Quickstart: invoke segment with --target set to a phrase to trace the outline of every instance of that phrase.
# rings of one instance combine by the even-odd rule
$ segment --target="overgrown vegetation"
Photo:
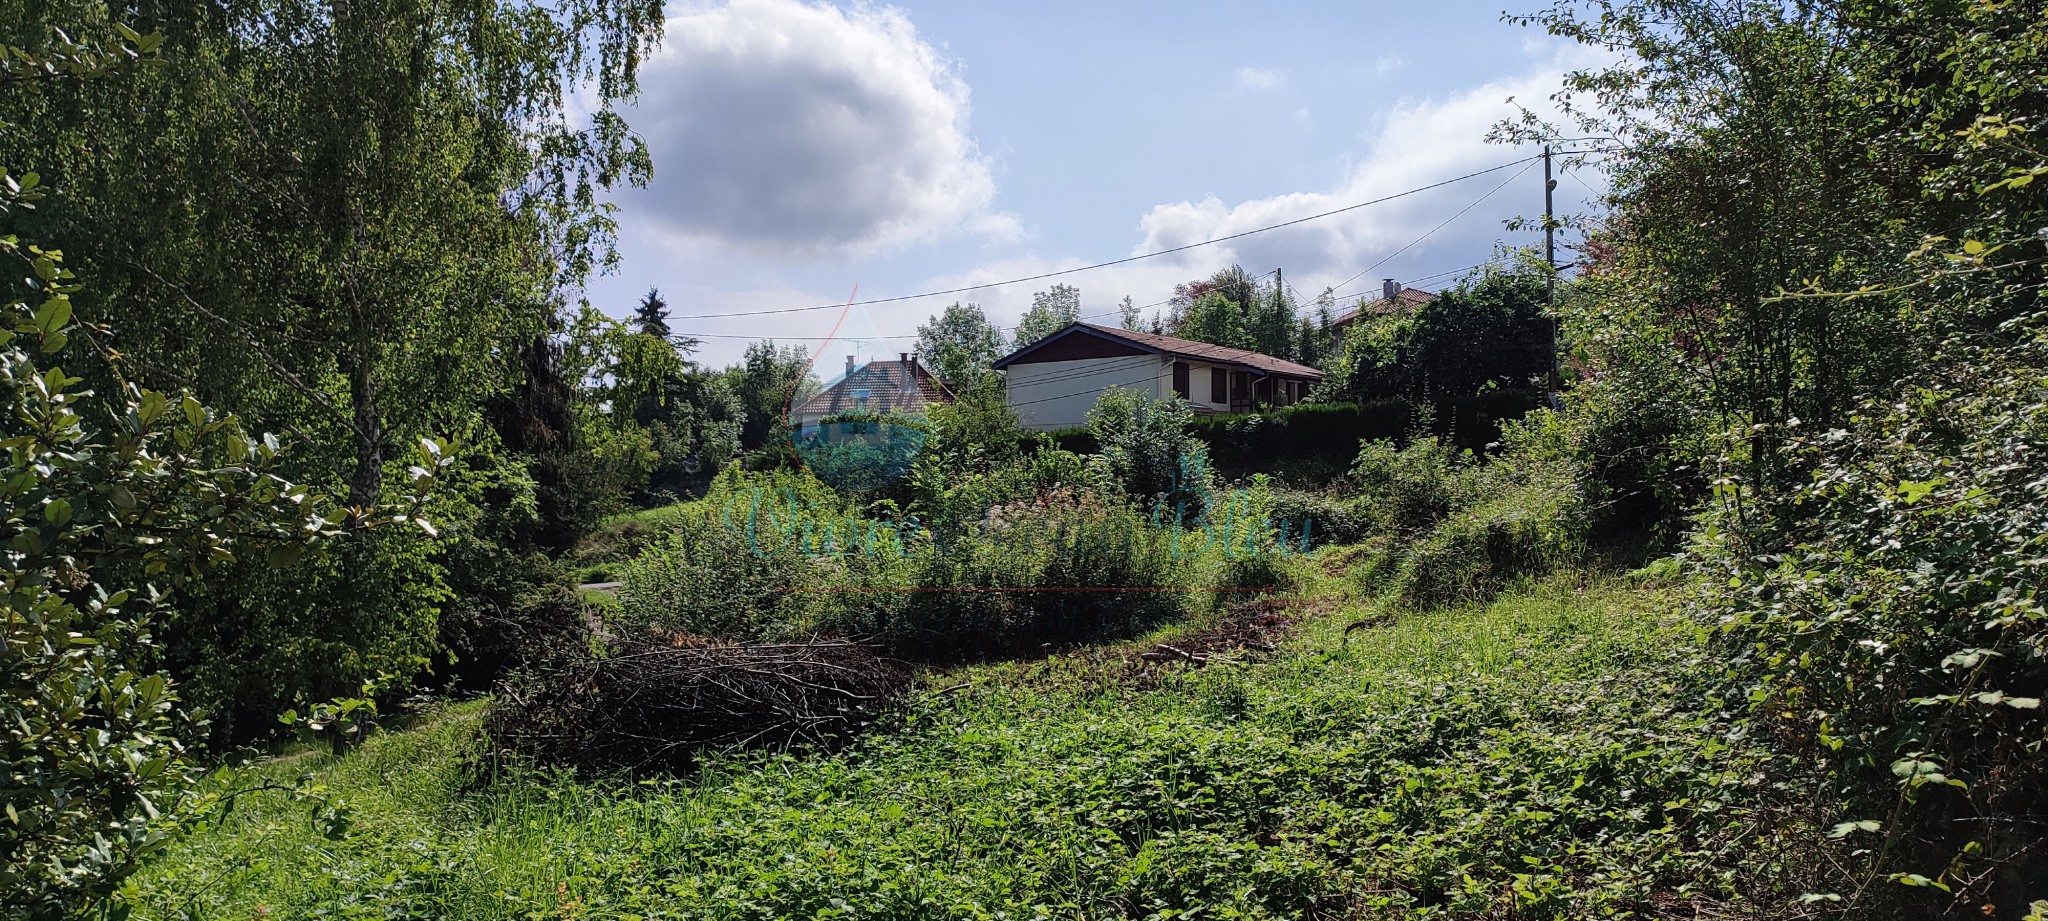
[[[2048,917],[2047,698],[2048,340],[2044,114],[2048,26],[2038,3],[1565,0],[1521,20],[1619,61],[1564,78],[1562,126],[1522,117],[1495,135],[1602,158],[1607,210],[1568,221],[1583,237],[1571,278],[1511,253],[1413,309],[1386,303],[1339,328],[1328,293],[1305,316],[1280,277],[1232,267],[1179,287],[1161,317],[1124,302],[1123,324],[1318,364],[1327,374],[1312,404],[1197,422],[1187,405],[1109,389],[1080,432],[1026,436],[989,359],[1084,316],[1078,288],[1053,285],[1007,339],[975,305],[953,305],[920,329],[918,353],[953,381],[927,416],[834,419],[916,437],[841,442],[792,428],[787,409],[817,389],[806,350],[761,340],[723,372],[699,367],[656,290],[619,322],[573,294],[612,254],[607,190],[645,178],[650,160],[616,112],[663,23],[659,3],[232,2],[135,8],[0,1],[0,147],[42,175],[0,173],[0,255],[20,268],[4,293],[7,629],[0,650],[0,904],[7,916],[787,917],[1933,916]],[[486,703],[430,706],[419,731],[373,733],[374,718],[411,691],[496,689]],[[324,750],[197,772],[290,723]],[[1663,557],[1625,578],[1614,559]]]
[[[767,755],[715,758],[686,778],[586,784],[509,768],[472,786],[466,753],[477,722],[474,708],[441,713],[426,731],[378,738],[356,755],[220,774],[222,786],[309,769],[324,788],[353,791],[350,835],[331,842],[285,805],[256,801],[149,871],[150,916],[333,911],[508,918],[535,912],[686,917],[1182,916],[1196,910],[1252,918],[1344,917],[1404,912],[1573,918],[1624,912],[1745,911],[1751,883],[1783,865],[1791,842],[1772,836],[1750,804],[1773,786],[1765,750],[1716,713],[1704,694],[1719,672],[1686,625],[1651,613],[1665,604],[1650,592],[1564,580],[1490,606],[1450,609],[1359,632],[1344,627],[1371,610],[1347,605],[1308,622],[1279,658],[1248,664],[1148,664],[1126,683],[1085,655],[961,672],[961,690],[923,694],[894,728],[830,759]],[[1135,661],[1139,646],[1110,653],[1108,662]]]

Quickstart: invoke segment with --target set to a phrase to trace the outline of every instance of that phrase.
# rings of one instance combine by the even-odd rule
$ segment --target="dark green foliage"
[[[647,294],[634,307],[633,325],[637,332],[662,340],[667,340],[671,337],[672,331],[668,323],[669,311],[666,301],[660,296],[658,289],[650,288]]]
[[[1095,437],[1109,473],[1135,501],[1163,510],[1174,521],[1186,521],[1203,514],[1203,501],[1213,486],[1206,445],[1189,433],[1194,414],[1185,402],[1175,399],[1159,400],[1127,388],[1113,387],[1103,393],[1087,414],[1089,432]]]
[[[172,396],[128,386],[97,394],[53,362],[90,364],[72,321],[72,296],[82,289],[56,253],[0,236],[0,257],[24,279],[6,290],[0,354],[0,448],[6,451],[4,486],[6,616],[0,636],[0,871],[0,915],[10,919],[72,918],[103,902],[146,855],[165,844],[182,812],[194,711],[173,691],[154,634],[172,621],[176,596],[214,568],[242,556],[287,561],[338,532],[345,520],[324,500],[280,478],[275,439],[248,437],[233,418],[217,416],[189,395]],[[38,190],[0,173],[0,214],[29,203]]]
[[[1544,316],[1548,271],[1520,256],[1513,263],[1490,265],[1409,313],[1366,314],[1348,328],[1341,350],[1326,367],[1327,376],[1317,390],[1322,397],[1357,401],[1401,397],[1448,406],[1495,390],[1541,393],[1552,366],[1548,321]]]
[[[1190,430],[1207,445],[1218,473],[1236,478],[1264,472],[1293,483],[1320,484],[1340,478],[1350,465],[1363,439],[1402,439],[1408,432],[1413,411],[1405,400],[1389,399],[1363,403],[1306,403],[1256,414],[1203,416],[1195,419]]]
[[[1712,521],[1720,536],[1699,562],[1710,593],[1700,602],[1702,620],[1715,624],[1760,716],[1794,734],[1801,749],[1817,754],[1850,793],[1839,806],[1843,834],[1859,845],[1863,871],[1937,878],[1977,903],[2016,904],[2047,896],[2048,858],[2038,851],[2045,824],[2048,669],[2048,391],[2048,316],[2013,324],[1992,342],[1955,339],[1943,351],[1943,371],[1917,379],[1894,401],[1872,402],[1839,429],[1786,431],[1786,450],[1814,479],[1794,491],[1776,492],[1739,479],[1721,488]],[[1893,892],[1869,896],[1931,911],[1952,898]]]

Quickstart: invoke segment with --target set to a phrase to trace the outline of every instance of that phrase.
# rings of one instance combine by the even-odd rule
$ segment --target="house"
[[[1436,298],[1436,294],[1418,289],[1403,286],[1394,279],[1383,279],[1382,297],[1376,300],[1363,302],[1357,307],[1340,315],[1331,322],[1331,329],[1341,332],[1361,317],[1413,312]]]
[[[1311,386],[1323,376],[1317,369],[1252,351],[1086,323],[1074,323],[995,362],[993,368],[1005,371],[1009,404],[1025,429],[1043,431],[1081,426],[1101,393],[1115,386],[1135,389],[1160,399],[1175,395],[1189,403],[1197,414],[1247,413],[1257,406],[1285,406],[1305,399]]]
[[[872,361],[856,369],[854,356],[847,355],[845,373],[841,379],[790,411],[790,419],[805,431],[815,430],[824,419],[842,415],[881,415],[922,416],[929,405],[951,401],[951,394],[944,384],[905,352],[895,361]]]

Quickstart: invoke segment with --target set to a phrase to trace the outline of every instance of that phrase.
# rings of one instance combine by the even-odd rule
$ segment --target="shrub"
[[[1271,518],[1284,532],[1277,537],[1294,549],[1311,548],[1337,544],[1352,544],[1363,540],[1371,531],[1370,519],[1362,501],[1325,492],[1275,487],[1272,491]]]
[[[1399,450],[1386,441],[1364,443],[1352,475],[1363,496],[1355,501],[1375,551],[1367,581],[1386,580],[1399,599],[1424,607],[1487,599],[1517,578],[1546,571],[1580,552],[1586,532],[1584,500],[1572,475],[1577,468],[1569,460],[1518,447],[1483,463],[1437,439],[1420,439]]]
[[[271,547],[278,563],[335,534],[340,517],[306,490],[275,477],[275,441],[247,437],[232,418],[218,418],[194,399],[123,387],[110,397],[79,389],[80,379],[39,363],[68,357],[73,276],[61,266],[61,255],[0,236],[0,257],[24,272],[28,291],[5,299],[0,330],[0,447],[6,451],[0,502],[9,541],[2,577],[8,605],[0,629],[0,835],[0,908],[10,918],[76,917],[114,892],[142,857],[166,842],[190,774],[184,741],[195,721],[160,668],[152,630],[170,614],[171,595],[211,567]],[[17,180],[0,175],[0,214],[24,198]]]
[[[1406,602],[1426,607],[1443,606],[1463,601],[1488,599],[1520,577],[1543,574],[1576,554],[1581,539],[1572,524],[1569,498],[1546,485],[1537,487],[1513,486],[1497,497],[1457,513],[1437,525],[1410,546],[1393,579],[1395,593]]]
[[[791,634],[804,623],[801,595],[789,589],[815,586],[820,576],[818,564],[799,544],[806,520],[802,512],[776,503],[773,496],[761,496],[757,505],[736,498],[723,508],[709,500],[692,504],[687,514],[677,515],[668,534],[624,567],[617,623],[630,634],[677,633],[734,642],[759,641]]]
[[[1104,392],[1087,414],[1089,430],[1101,444],[1101,454],[1112,476],[1132,499],[1174,510],[1183,522],[1201,516],[1201,501],[1213,486],[1206,445],[1188,433],[1194,415],[1186,402],[1176,399],[1156,399],[1138,391],[1114,386]]]
[[[885,568],[864,557],[868,570],[882,569],[919,590],[894,594],[894,604],[883,608],[874,596],[856,592],[839,599],[862,605],[856,612],[843,606],[823,618],[820,625],[871,637],[893,654],[931,660],[984,658],[1052,644],[1127,635],[1168,620],[1180,611],[1186,564],[1172,531],[1157,527],[1138,512],[1102,493],[1068,488],[1051,490],[1034,499],[994,507],[983,520],[933,545],[916,547],[913,560]]]
[[[1788,459],[1814,473],[1807,484],[1783,494],[1736,478],[1721,486],[1696,563],[1708,593],[1698,614],[1718,632],[1759,716],[1821,758],[1846,791],[1836,833],[1851,839],[1871,878],[1893,872],[1904,882],[1947,887],[1971,903],[2023,904],[2017,880],[2048,878],[2048,858],[2041,851],[2048,740],[2048,622],[2042,591],[2048,584],[2048,316],[2034,316],[2005,331],[2017,344],[1951,341],[1941,368],[1917,378],[1893,401],[1871,402],[1841,430],[1788,432]],[[1916,908],[1931,913],[1953,902],[1947,895]]]
[[[1433,438],[1421,438],[1399,449],[1386,440],[1364,442],[1350,474],[1364,497],[1363,510],[1375,529],[1409,536],[1427,530],[1449,515],[1456,506],[1457,472],[1465,466],[1465,458],[1446,443]]]

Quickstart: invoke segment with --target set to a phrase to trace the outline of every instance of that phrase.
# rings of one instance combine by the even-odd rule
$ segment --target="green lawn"
[[[1712,663],[1700,660],[1693,628],[1669,621],[1665,596],[1615,580],[1559,577],[1484,606],[1402,616],[1346,635],[1345,626],[1374,613],[1363,601],[1322,606],[1278,654],[1253,662],[1140,672],[1101,650],[1037,662],[978,667],[943,677],[970,690],[924,697],[898,726],[839,756],[730,757],[687,779],[621,785],[467,771],[480,706],[452,706],[413,730],[382,735],[344,759],[309,754],[218,778],[228,785],[290,779],[302,772],[346,803],[346,833],[324,837],[314,806],[265,793],[159,860],[141,876],[145,917],[514,918],[1254,918],[1414,916],[1572,918],[1613,913],[1687,914],[1700,907],[1749,914],[1739,893],[1769,862],[1757,836],[1758,756],[1701,708]]]

